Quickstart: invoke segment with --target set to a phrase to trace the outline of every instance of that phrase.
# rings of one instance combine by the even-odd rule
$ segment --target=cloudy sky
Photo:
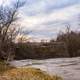
[[[25,30],[25,34],[28,32],[26,31],[30,31],[32,32],[28,35],[34,40],[37,40],[38,41],[42,39],[48,39],[55,38],[57,34],[59,34],[60,31],[65,31],[65,25],[69,24],[71,25],[71,29],[76,30],[74,31],[78,31],[80,30],[79,26],[80,27],[78,24],[80,24],[79,21],[80,23],[80,0],[26,0],[26,4],[24,6],[21,10],[19,16],[23,17],[22,18],[22,21],[21,19],[20,23],[24,29]]]

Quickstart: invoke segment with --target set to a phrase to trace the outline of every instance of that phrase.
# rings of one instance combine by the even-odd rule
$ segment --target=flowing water
[[[80,57],[76,57],[78,58],[60,58],[52,59],[38,60],[32,60],[30,59],[26,60],[12,61],[11,60],[10,64],[16,67],[31,67],[40,68],[42,70],[46,71],[51,74],[59,75],[59,76],[63,77],[64,80],[80,80]]]

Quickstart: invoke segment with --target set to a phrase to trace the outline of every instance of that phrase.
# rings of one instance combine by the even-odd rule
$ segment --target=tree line
[[[35,42],[19,43],[15,44],[17,45],[15,56],[16,54],[15,59],[40,59],[53,58],[57,58],[72,57],[76,57],[80,56],[80,32],[71,31],[69,32],[63,33],[58,35],[56,40],[53,40],[53,39],[48,42],[38,42],[40,43]]]
[[[15,43],[15,40],[19,33],[20,33],[20,29],[15,27],[19,27],[21,26],[16,25],[18,18],[18,16],[17,18],[19,8],[23,6],[25,3],[26,2],[22,2],[16,1],[18,2],[14,2],[14,3],[11,7],[9,6],[5,6],[1,5],[0,8],[0,59],[2,59],[8,61],[14,59],[40,59],[51,58],[66,57],[75,57],[80,56],[80,32],[77,32],[70,30],[70,26],[67,26],[66,29],[65,33],[60,34],[58,35],[56,40],[53,39],[48,42],[26,42],[28,41],[24,42],[23,40],[25,40],[24,37],[22,37],[20,38],[18,43]]]

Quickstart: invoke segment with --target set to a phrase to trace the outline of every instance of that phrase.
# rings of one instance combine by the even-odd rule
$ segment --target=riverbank
[[[11,67],[10,65],[6,65],[4,62],[0,62],[0,80],[62,80],[62,78],[55,75],[53,76],[54,75],[49,75],[47,72],[43,71],[38,68],[27,67],[25,68],[19,68]]]
[[[30,67],[39,68],[44,71],[48,72],[49,74],[58,75],[62,77],[63,77],[64,80],[80,80],[80,74],[79,76],[80,72],[80,57],[77,57],[73,58],[58,58],[52,59],[38,60],[30,60],[32,59],[26,60],[22,60],[16,61],[16,60],[9,63],[12,65],[13,65],[18,68],[24,67],[28,67],[26,66]]]

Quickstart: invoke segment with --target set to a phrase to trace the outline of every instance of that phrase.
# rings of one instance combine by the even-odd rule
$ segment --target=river
[[[49,73],[55,75],[53,74],[58,75],[62,77],[63,77],[64,80],[80,80],[80,57],[75,57],[77,58],[58,58],[52,59],[38,60],[26,59],[28,60],[15,60],[10,62],[10,64],[18,68],[23,67],[32,67],[39,68],[44,71],[47,71]]]

